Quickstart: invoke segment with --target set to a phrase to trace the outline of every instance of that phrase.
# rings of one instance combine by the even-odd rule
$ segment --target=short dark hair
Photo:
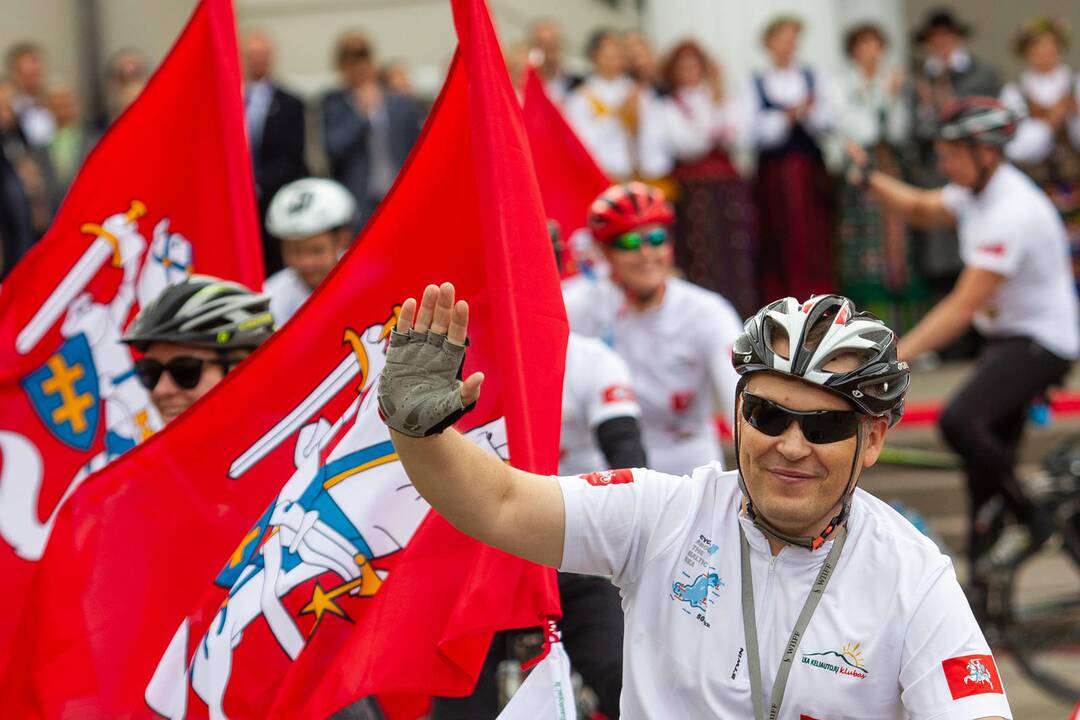
[[[20,41],[9,48],[5,56],[5,62],[7,67],[12,71],[17,60],[21,57],[28,54],[43,55],[43,49],[37,43],[30,41]]]
[[[341,69],[347,62],[355,60],[366,60],[374,62],[374,53],[372,45],[367,35],[359,31],[353,30],[341,34],[336,41],[334,53],[335,67]]]
[[[844,42],[845,53],[848,57],[852,57],[856,45],[865,38],[872,37],[876,39],[884,47],[888,47],[888,40],[882,28],[875,23],[869,22],[863,22],[852,27],[845,33]]]
[[[604,27],[596,30],[590,36],[586,45],[586,55],[592,61],[601,44],[607,39],[617,39],[618,35],[613,29]]]

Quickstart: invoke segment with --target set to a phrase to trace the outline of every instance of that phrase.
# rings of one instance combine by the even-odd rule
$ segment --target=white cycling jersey
[[[766,537],[742,514],[737,475],[711,463],[682,478],[646,470],[621,470],[558,478],[566,505],[563,571],[610,575],[621,591],[625,615],[624,680],[620,712],[625,720],[652,718],[754,718],[741,599],[740,527],[749,543],[764,699],[766,709],[781,656],[832,541],[813,552],[789,545],[772,557]],[[970,720],[990,716],[1012,717],[991,652],[957,581],[949,558],[888,505],[859,489],[853,498],[847,540],[822,598],[800,641],[779,714],[779,720]]]
[[[293,316],[312,294],[312,290],[303,282],[298,274],[292,268],[286,267],[267,278],[264,284],[264,291],[271,296],[270,309],[276,325],[280,327]]]
[[[572,331],[605,341],[626,361],[642,414],[643,441],[650,465],[660,471],[680,474],[722,457],[713,414],[717,398],[728,426],[733,423],[735,394],[738,377],[731,362],[731,348],[744,326],[728,300],[679,278],[669,278],[661,305],[642,313],[629,308],[622,290],[608,278],[591,280],[574,279],[563,285],[564,299]]]
[[[597,427],[607,421],[619,417],[640,417],[640,408],[634,398],[628,369],[622,359],[600,340],[579,335],[571,332],[568,339],[563,390],[562,419],[560,446],[559,473],[565,475],[589,472],[607,467],[606,462],[598,447],[595,435]]]
[[[1003,163],[995,171],[980,194],[954,184],[945,185],[942,192],[943,202],[957,221],[962,261],[966,266],[986,269],[1007,278],[974,319],[975,327],[987,337],[1028,337],[1060,357],[1071,360],[1080,357],[1080,312],[1070,256],[1068,234],[1059,213],[1047,196],[1031,179],[1011,164]]]

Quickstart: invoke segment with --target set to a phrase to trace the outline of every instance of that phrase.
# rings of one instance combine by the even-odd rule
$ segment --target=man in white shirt
[[[1059,214],[1043,192],[1025,175],[1004,159],[1003,149],[1016,132],[1017,117],[995,98],[968,98],[956,103],[943,117],[936,149],[941,170],[951,182],[938,190],[922,190],[865,167],[855,174],[887,207],[911,224],[922,227],[957,227],[964,268],[954,288],[900,341],[900,357],[906,360],[945,346],[973,325],[987,340],[972,377],[950,402],[939,421],[945,437],[964,460],[971,499],[972,534],[969,553],[979,573],[1011,565],[1037,549],[1051,533],[1051,525],[1026,496],[1014,473],[1017,447],[1031,401],[1061,380],[1080,352],[1080,313],[1073,279],[1066,231]],[[983,505],[999,494],[1021,524],[1007,527],[990,549],[974,521]]]
[[[16,44],[7,53],[7,69],[17,90],[13,103],[13,108],[26,141],[32,147],[46,147],[54,137],[56,130],[56,121],[46,102],[45,61],[43,50],[35,43],[26,42]]]
[[[674,214],[657,189],[635,182],[611,187],[595,201],[589,212],[589,226],[611,269],[610,276],[566,283],[563,294],[572,331],[603,340],[625,360],[631,374],[633,389],[642,409],[641,423],[646,451],[653,468],[678,475],[721,457],[714,417],[715,400],[719,400],[725,422],[730,426],[733,418],[736,376],[730,362],[730,350],[743,325],[731,304],[719,295],[672,276],[673,252],[669,229]]]
[[[626,619],[622,718],[800,718],[854,717],[968,720],[1011,717],[1000,675],[945,555],[885,504],[855,489],[862,469],[875,463],[889,426],[899,420],[908,383],[907,364],[896,360],[896,336],[874,316],[857,311],[847,299],[828,294],[800,303],[791,297],[769,304],[748,321],[732,355],[741,375],[737,432],[739,470],[725,473],[714,462],[683,478],[645,470],[606,471],[557,479],[519,471],[484,453],[447,426],[480,396],[481,373],[457,381],[468,324],[468,304],[455,301],[453,285],[427,286],[421,303],[406,299],[387,353],[395,356],[380,380],[379,403],[401,461],[417,489],[439,513],[468,535],[529,560],[570,571],[611,574],[622,593]],[[441,357],[429,364],[411,346],[428,342],[428,332],[444,337]],[[424,374],[431,381],[417,393],[414,373]]]
[[[306,178],[290,183],[279,190],[269,205],[266,221],[269,232],[281,241],[281,256],[285,267],[267,278],[264,291],[271,296],[270,309],[278,326],[284,325],[332,270],[348,246],[353,236],[352,226],[356,215],[356,201],[345,186],[332,180],[320,178]]]

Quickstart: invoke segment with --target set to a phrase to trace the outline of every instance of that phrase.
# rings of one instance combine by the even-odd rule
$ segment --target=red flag
[[[585,228],[589,206],[611,183],[576,135],[557,106],[551,101],[535,68],[531,66],[527,69],[523,103],[524,119],[545,211],[548,217],[558,222],[564,242],[577,252],[582,244],[573,237]]]
[[[566,322],[525,134],[486,8],[480,0],[453,3],[461,46],[428,124],[394,189],[349,254],[292,321],[211,393],[163,432],[84,484],[62,511],[31,597],[21,662],[9,673],[0,705],[17,716],[77,717],[202,716],[220,711],[234,717],[324,717],[357,696],[386,693],[401,696],[468,693],[474,683],[494,629],[533,625],[558,611],[553,573],[466,538],[429,510],[405,479],[375,408],[375,386],[399,300],[433,280],[449,279],[471,303],[469,372],[482,368],[488,376],[479,406],[459,424],[475,442],[530,470],[556,469]]]
[[[161,421],[133,372],[130,352],[116,340],[140,305],[194,269],[257,287],[263,277],[249,156],[244,135],[239,69],[232,10],[229,0],[205,0],[139,100],[119,119],[91,153],[47,235],[21,261],[4,284],[0,299],[0,573],[4,579],[0,600],[0,677],[6,664],[31,578],[60,504],[88,474],[159,429]]]

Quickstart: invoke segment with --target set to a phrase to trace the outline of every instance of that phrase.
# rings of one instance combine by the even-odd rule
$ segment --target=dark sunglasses
[[[616,236],[612,241],[612,246],[617,249],[627,251],[632,251],[637,250],[646,244],[652,247],[659,247],[665,244],[668,239],[668,231],[664,228],[655,228],[646,232],[632,231]]]
[[[143,386],[149,391],[153,390],[159,382],[163,372],[167,371],[176,385],[183,389],[193,389],[199,384],[204,367],[208,363],[216,364],[227,368],[228,363],[220,359],[212,359],[187,356],[177,356],[164,363],[154,359],[142,358],[135,361],[134,366],[135,372]]]
[[[745,391],[742,398],[742,415],[747,422],[757,430],[771,437],[777,437],[783,434],[793,422],[797,422],[805,439],[814,444],[827,444],[841,441],[853,437],[858,430],[862,414],[853,410],[795,411]]]

